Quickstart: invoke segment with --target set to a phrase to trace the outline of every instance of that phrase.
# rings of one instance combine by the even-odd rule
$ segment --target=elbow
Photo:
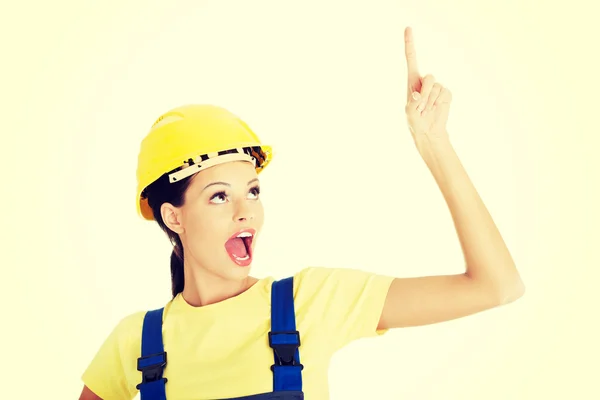
[[[499,298],[499,305],[504,305],[512,303],[524,296],[525,292],[525,284],[521,278],[517,273],[517,276],[507,281],[507,283],[503,284],[500,290],[498,290]]]
[[[514,273],[483,277],[475,277],[467,275],[473,280],[479,283],[481,290],[487,294],[486,299],[487,297],[491,307],[495,307],[513,303],[525,295],[525,284],[516,270]]]
[[[476,268],[467,266],[467,270],[465,274],[472,280],[478,282],[480,288],[488,294],[487,298],[490,303],[490,306],[495,307],[515,302],[525,295],[525,285],[514,263],[504,263],[501,265],[496,265],[492,268]]]

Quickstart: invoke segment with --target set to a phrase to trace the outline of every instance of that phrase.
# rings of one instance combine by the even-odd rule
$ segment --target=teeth
[[[252,234],[248,232],[244,232],[240,234],[236,237],[251,237],[252,235]]]

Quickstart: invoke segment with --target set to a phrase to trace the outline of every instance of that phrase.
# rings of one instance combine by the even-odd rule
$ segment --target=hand
[[[408,77],[407,90],[407,103],[405,110],[410,131],[419,151],[421,145],[429,139],[448,139],[446,127],[452,97],[450,91],[434,80],[432,75],[421,76],[418,70],[413,37],[411,27],[406,27],[404,34]]]

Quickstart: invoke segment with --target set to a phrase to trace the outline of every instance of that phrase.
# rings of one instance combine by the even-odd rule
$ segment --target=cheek
[[[264,208],[261,201],[256,201],[254,202],[253,202],[249,209],[252,215],[253,219],[251,223],[252,226],[258,229],[262,227],[264,219]]]
[[[264,219],[264,209],[261,202],[257,205],[257,209],[255,213],[255,218],[256,218],[259,225],[260,226],[262,226]]]
[[[221,241],[224,234],[224,229],[225,225],[222,218],[218,214],[209,210],[195,210],[185,214],[184,221],[185,234],[190,246],[197,247],[209,247],[214,246],[215,243]]]

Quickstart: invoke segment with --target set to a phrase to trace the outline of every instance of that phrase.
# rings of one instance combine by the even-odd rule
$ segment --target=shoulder
[[[125,354],[129,357],[133,356],[140,352],[142,332],[145,318],[149,312],[155,310],[155,308],[150,308],[146,310],[140,310],[132,312],[121,317],[113,327],[112,331],[106,340],[107,344],[110,343],[113,348],[121,354]],[[168,304],[167,306],[161,307],[161,309],[168,309]]]
[[[141,332],[142,327],[144,319],[146,315],[150,310],[141,310],[128,314],[122,317],[117,323],[114,329],[115,333],[121,336],[125,339],[132,335],[135,336],[135,332]]]
[[[126,315],[118,320],[113,326],[111,331],[101,345],[83,374],[82,379],[85,385],[91,390],[102,398],[133,398],[136,390],[135,383],[137,377],[137,359],[141,350],[141,332],[146,311],[138,311]]]
[[[394,277],[383,275],[368,271],[358,269],[334,267],[310,266],[301,270],[294,275],[294,294],[298,302],[323,302],[331,306],[339,302],[341,306],[355,303],[369,296],[377,307],[384,301]]]
[[[388,288],[394,278],[390,276],[387,276],[364,270],[349,268],[314,266],[310,266],[300,270],[294,275],[295,287],[296,290],[313,289],[328,287],[341,289],[345,287],[370,285],[381,286]]]
[[[337,268],[318,266],[307,266],[299,271],[294,275],[294,279],[298,285],[303,284],[312,284],[316,282],[330,280],[335,279],[340,276],[350,274],[357,270]]]
[[[112,331],[106,340],[105,346],[109,346],[114,349],[113,351],[121,354],[134,352],[141,343],[141,336],[143,324],[145,316],[148,311],[144,310],[141,310],[127,314],[120,318],[113,327]]]
[[[335,268],[312,266],[303,269],[294,275],[295,300],[300,317],[308,324],[318,325],[320,330],[327,334],[333,348],[338,349],[350,342],[359,338],[379,335],[385,332],[377,329],[378,324],[387,295],[394,278],[392,277],[364,270],[348,268]]]

